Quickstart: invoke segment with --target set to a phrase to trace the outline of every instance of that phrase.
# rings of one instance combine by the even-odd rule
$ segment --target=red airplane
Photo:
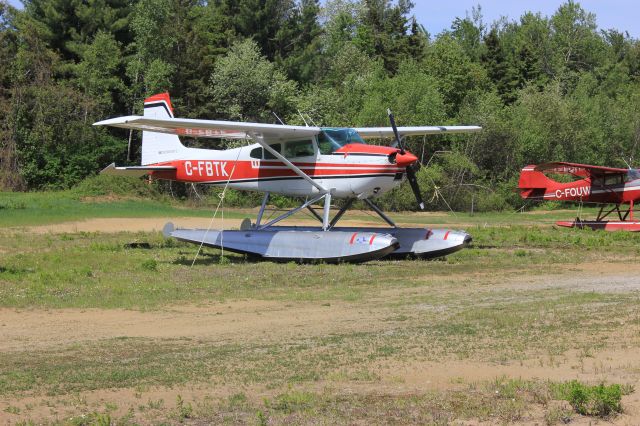
[[[596,166],[564,162],[552,162],[539,165],[528,165],[522,169],[519,181],[520,194],[523,199],[554,200],[597,203],[602,204],[596,219],[592,221],[585,221],[578,218],[574,221],[557,221],[558,226],[598,229],[613,231],[617,230],[640,231],[640,222],[634,220],[633,213],[634,202],[640,198],[640,169],[631,169]],[[567,175],[577,179],[566,183],[561,183],[550,178],[545,174]],[[604,220],[613,214],[617,214],[612,220]],[[611,208],[605,205],[614,204]],[[626,208],[620,206],[628,204]]]

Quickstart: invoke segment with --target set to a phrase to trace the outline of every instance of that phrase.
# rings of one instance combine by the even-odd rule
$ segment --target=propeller
[[[421,210],[424,210],[425,206],[422,197],[416,175],[416,172],[419,166],[417,161],[409,165],[405,168],[407,179],[409,182],[412,190],[416,199]],[[406,152],[403,145],[402,140],[399,136],[397,128],[393,114],[389,108],[387,111],[391,126],[395,135],[396,143],[399,148],[399,154],[403,156]]]

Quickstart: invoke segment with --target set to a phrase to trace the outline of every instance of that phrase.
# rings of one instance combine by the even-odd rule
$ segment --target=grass
[[[111,197],[90,197],[86,198],[71,191],[60,191],[43,193],[14,193],[0,192],[0,227],[10,227],[44,225],[93,218],[110,218],[117,217],[130,218],[180,216],[210,217],[212,213],[211,206],[189,206],[182,203],[166,200],[149,200],[133,198]],[[235,218],[240,218],[246,215],[229,212],[226,217]]]
[[[110,191],[105,191],[104,187],[95,188],[88,184],[79,188],[63,191],[20,193],[12,192],[0,192],[0,227],[30,226],[52,224],[90,218],[187,216],[210,217],[214,206],[211,200],[203,203],[192,203],[168,198],[155,194],[145,188],[130,191],[134,196],[128,196]],[[543,211],[538,210],[528,213],[503,212],[471,213],[431,213],[426,216],[419,214],[389,213],[390,218],[406,224],[421,225],[425,223],[440,225],[459,224],[465,227],[473,226],[484,227],[488,225],[495,226],[546,224],[551,224],[558,220],[572,220],[575,216],[574,210],[559,210]],[[355,210],[348,213],[345,217],[360,221],[376,221],[382,223],[372,212]],[[230,218],[244,218],[248,214],[231,209],[224,213]],[[597,209],[585,208],[582,214],[586,217],[595,216]]]
[[[593,273],[602,283],[586,288],[571,276],[592,264],[620,271],[640,254],[640,235],[559,229],[546,225],[558,212],[544,214],[428,215],[400,215],[402,222],[446,220],[452,228],[463,227],[474,236],[473,246],[439,261],[381,261],[358,265],[309,265],[249,261],[242,256],[226,253],[222,263],[219,250],[206,249],[191,267],[197,247],[163,238],[159,233],[95,233],[33,234],[14,227],[0,230],[0,307],[29,310],[71,308],[124,309],[167,312],[180,304],[250,303],[264,300],[277,303],[285,318],[295,308],[313,307],[350,314],[318,320],[325,327],[311,330],[300,318],[284,319],[283,330],[250,335],[153,338],[123,336],[0,350],[0,394],[6,401],[0,415],[39,422],[42,418],[29,400],[49,401],[59,418],[70,424],[193,422],[261,423],[404,423],[447,424],[465,418],[501,424],[531,420],[532,406],[540,409],[537,419],[550,425],[581,415],[601,416],[600,407],[610,407],[607,416],[625,409],[610,382],[598,388],[604,372],[633,381],[640,375],[635,364],[624,367],[602,365],[601,350],[634,350],[639,344],[638,292],[608,290],[607,274]],[[82,201],[67,194],[1,194],[0,220],[6,226],[29,225],[88,217],[187,215],[183,208],[160,201],[115,200],[110,202]],[[518,366],[553,370],[562,366],[586,378],[579,385],[541,379],[533,380],[505,377],[478,382],[462,377],[457,385],[438,390],[426,385],[404,384],[412,377],[398,372],[442,367],[461,362],[477,366]],[[97,402],[71,403],[72,398],[106,391],[135,389],[135,402],[115,405],[103,397]],[[188,389],[205,389],[215,395],[187,396]],[[155,389],[170,389],[170,396],[154,394]],[[61,405],[77,407],[63,412]]]
[[[509,275],[560,272],[578,263],[606,258],[612,261],[626,261],[638,253],[637,238],[626,234],[604,234],[587,231],[565,231],[563,236],[550,229],[535,229],[516,227],[499,231],[487,227],[472,230],[477,248],[467,249],[448,257],[446,261],[381,261],[358,265],[301,265],[290,263],[255,262],[227,252],[227,262],[220,262],[219,250],[208,249],[192,264],[198,247],[164,239],[160,234],[136,233],[102,234],[95,233],[28,235],[16,230],[0,234],[0,248],[7,251],[0,263],[0,307],[79,307],[148,309],[175,302],[214,301],[247,297],[272,300],[360,300],[382,289],[393,287],[407,288],[432,284],[449,279],[455,280],[457,286],[474,285],[473,273]],[[150,248],[127,248],[131,241],[148,243]]]
[[[408,419],[413,424],[444,425],[454,423],[460,419],[473,419],[490,424],[509,424],[532,421],[531,415],[527,413],[526,407],[531,404],[540,404],[544,409],[544,424],[565,424],[577,419],[577,412],[553,399],[554,391],[565,383],[542,381],[529,381],[500,378],[495,380],[457,390],[437,392],[414,392],[395,395],[372,393],[364,395],[355,393],[329,391],[306,391],[293,388],[259,400],[252,399],[243,393],[237,393],[227,397],[217,397],[207,396],[187,402],[179,395],[174,408],[166,410],[166,419],[181,422],[191,419],[197,422],[207,422],[219,424],[317,424],[320,419],[327,424],[351,424],[370,423],[373,418],[385,424],[406,424]],[[96,423],[98,419],[107,418],[116,424],[135,424],[130,413],[120,418],[110,417],[108,410],[93,412],[75,420],[81,424]],[[147,413],[154,410],[144,407]]]

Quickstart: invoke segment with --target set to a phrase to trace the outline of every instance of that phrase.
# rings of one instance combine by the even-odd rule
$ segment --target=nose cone
[[[409,152],[404,152],[406,153],[402,154],[399,152],[396,157],[396,161],[397,165],[401,167],[405,167],[409,166],[417,161],[418,159],[416,156]]]

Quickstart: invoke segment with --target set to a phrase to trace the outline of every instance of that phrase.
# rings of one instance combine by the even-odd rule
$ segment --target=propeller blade
[[[412,190],[416,199],[421,210],[424,210],[425,206],[421,193],[415,172],[414,166],[407,166],[406,169],[407,180],[409,181]]]
[[[412,190],[416,199],[421,210],[424,210],[425,207],[415,172],[418,167],[414,168],[415,164],[406,167],[406,175],[409,182]],[[394,116],[389,108],[387,111],[391,126],[393,130],[396,139],[395,144],[400,149],[399,154],[403,155],[406,153],[403,146],[401,138],[400,139],[394,117]]]
[[[397,128],[394,117],[390,109],[387,110],[387,111],[391,126],[393,130],[395,136],[396,142],[395,142],[397,146],[398,146],[400,150],[400,154],[405,154],[405,151],[398,133]]]

